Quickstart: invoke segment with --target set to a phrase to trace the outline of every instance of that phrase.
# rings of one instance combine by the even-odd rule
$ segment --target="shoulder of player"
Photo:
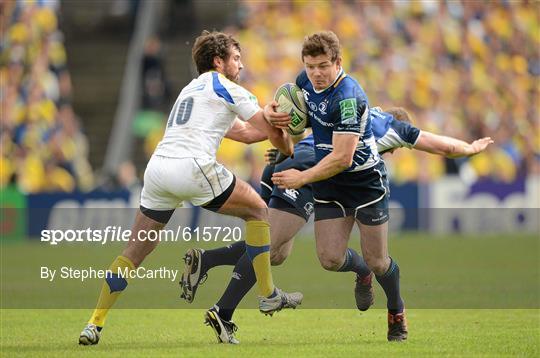
[[[356,79],[345,73],[342,79],[341,79],[334,85],[337,91],[343,94],[351,94],[365,96],[363,89],[360,85]]]
[[[307,84],[308,86],[309,80],[305,70],[302,70],[298,75],[296,78],[295,84],[299,87],[302,88],[306,88]]]
[[[355,99],[358,105],[367,105],[367,97],[357,81],[347,75],[337,84],[333,97],[333,101],[337,104],[344,100],[351,99]]]
[[[206,74],[200,76],[207,75],[206,80],[209,85],[209,91],[214,92],[217,96],[222,98],[231,103],[235,103],[235,98],[240,97],[244,98],[248,98],[254,102],[258,102],[257,101],[256,97],[248,90],[244,87],[230,80],[220,73],[215,71],[211,71]]]
[[[412,144],[416,141],[420,133],[420,129],[416,127],[409,123],[395,119],[393,116],[389,115],[389,121],[388,126],[402,139],[406,142]]]

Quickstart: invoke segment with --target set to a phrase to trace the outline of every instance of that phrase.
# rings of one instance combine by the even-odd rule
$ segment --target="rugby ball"
[[[288,126],[289,134],[296,135],[303,133],[308,121],[307,107],[304,99],[302,90],[299,87],[292,83],[286,83],[279,87],[276,92],[274,98],[278,104],[277,111],[283,113],[288,113],[291,117],[291,122]]]

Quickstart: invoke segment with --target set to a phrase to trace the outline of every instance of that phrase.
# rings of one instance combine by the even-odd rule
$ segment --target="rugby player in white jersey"
[[[254,96],[237,84],[242,67],[240,44],[231,36],[223,33],[203,31],[194,44],[192,52],[199,77],[191,81],[180,93],[170,113],[164,137],[157,147],[146,168],[140,204],[132,230],[131,239],[122,253],[109,267],[111,274],[106,277],[95,310],[87,325],[80,334],[79,343],[85,345],[97,344],[109,310],[129,282],[121,273],[136,269],[157,245],[158,241],[145,240],[147,232],[160,230],[167,224],[175,209],[187,201],[212,211],[241,218],[246,221],[246,248],[255,272],[259,288],[259,310],[269,315],[284,308],[293,308],[301,303],[302,297],[300,293],[286,293],[273,286],[269,257],[270,237],[267,206],[255,190],[216,161],[216,153],[221,141],[227,132],[235,133],[238,138],[245,128],[252,126],[265,134],[280,151],[289,155],[293,153],[293,143],[283,129],[273,127],[268,123]],[[231,332],[236,328],[233,323],[218,322],[221,326],[214,328]],[[182,284],[187,287],[198,278],[189,274],[182,278]],[[205,319],[211,323],[217,322],[208,316],[215,313],[208,311]],[[191,262],[191,266],[196,270],[199,263]]]

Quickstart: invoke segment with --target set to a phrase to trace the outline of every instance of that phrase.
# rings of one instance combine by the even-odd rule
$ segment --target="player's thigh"
[[[122,253],[122,255],[130,259],[137,268],[146,256],[153,251],[159,242],[159,232],[166,224],[158,221],[157,221],[147,216],[140,211],[138,211],[136,215],[135,221],[132,227],[131,237]]]
[[[251,186],[246,182],[237,178],[232,192],[223,205],[219,208],[218,213],[239,217],[245,220],[261,220],[268,221],[268,209],[265,202],[263,200]]]
[[[346,217],[343,217],[331,219],[319,220],[315,221],[315,231],[316,247],[319,258],[323,257],[340,258],[344,255],[348,245],[349,237],[351,231],[354,223],[354,219],[351,215]]]
[[[385,263],[388,256],[388,222],[378,225],[367,225],[357,221],[360,231],[362,255],[370,267],[380,265],[384,266]]]

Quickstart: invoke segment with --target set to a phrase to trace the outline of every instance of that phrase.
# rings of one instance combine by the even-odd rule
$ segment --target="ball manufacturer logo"
[[[299,125],[302,121],[302,118],[299,117],[297,113],[293,110],[290,112],[291,120],[291,126],[295,127]]]

